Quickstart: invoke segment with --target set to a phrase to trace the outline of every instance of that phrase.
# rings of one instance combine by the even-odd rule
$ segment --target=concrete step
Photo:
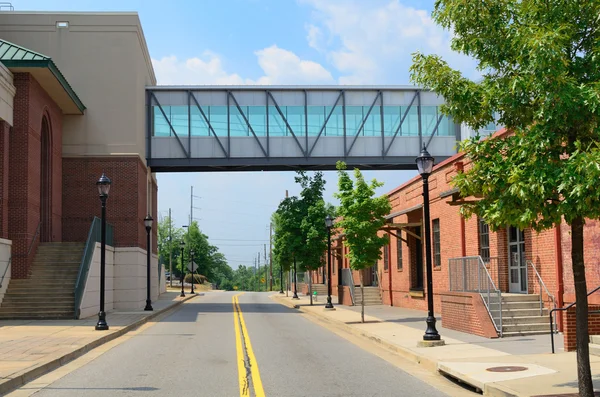
[[[502,310],[525,309],[540,309],[539,301],[511,301],[509,302],[502,302]],[[498,309],[498,303],[492,302],[490,305],[491,309],[496,310]]]
[[[502,319],[503,325],[509,325],[530,324],[534,324],[545,323],[549,328],[549,318],[542,316],[527,316],[525,317],[507,317]]]
[[[0,320],[18,320],[41,319],[51,320],[56,319],[74,319],[74,312],[73,310],[69,312],[65,311],[50,311],[34,313],[26,313],[19,311],[4,312],[0,311]]]
[[[502,336],[505,337],[521,337],[526,336],[541,335],[545,335],[545,334],[549,335],[549,329],[548,329],[544,331],[527,331],[507,332],[503,332]]]
[[[531,301],[535,301],[539,302],[540,297],[536,294],[502,294],[502,298],[503,302],[516,302]]]
[[[550,331],[548,323],[543,323],[521,324],[507,324],[509,325],[503,323],[503,333],[520,332],[545,332],[549,333]]]
[[[502,314],[503,320],[504,318],[523,317],[540,316],[540,312],[539,308],[535,309],[524,309],[504,310],[503,306]],[[495,318],[499,317],[499,313],[498,310],[490,310],[491,314]],[[548,316],[548,310],[543,308],[542,312],[542,316]]]
[[[596,344],[600,345],[600,335],[590,335],[590,343],[595,344]]]
[[[27,301],[11,300],[9,301],[3,300],[3,301],[0,307],[0,310],[14,308],[24,311],[31,311],[30,308],[44,308],[46,311],[49,308],[57,310],[62,310],[66,311],[70,310],[74,310],[74,302],[64,301],[54,301],[56,300],[35,302]]]
[[[10,290],[6,292],[5,297],[9,296],[13,296],[16,298],[23,296],[28,296],[32,295],[45,296],[47,297],[50,296],[54,299],[65,297],[74,297],[74,289],[60,289],[55,291],[47,289],[38,291],[30,289],[24,289],[22,290]]]
[[[74,305],[74,296],[54,297],[54,295],[49,303],[48,296],[44,295],[17,296],[11,295],[7,295],[2,299],[2,304],[10,302],[16,302],[26,304],[33,304],[31,305],[46,303],[69,304]]]

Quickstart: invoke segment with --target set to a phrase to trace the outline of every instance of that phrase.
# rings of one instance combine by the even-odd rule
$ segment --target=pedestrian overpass
[[[296,169],[333,170],[338,160],[344,160],[349,166],[364,169],[416,169],[415,159],[424,144],[438,162],[456,153],[461,136],[461,127],[439,111],[444,99],[432,92],[409,86],[153,86],[146,89],[147,142],[146,147],[147,161],[153,172],[291,170]]]

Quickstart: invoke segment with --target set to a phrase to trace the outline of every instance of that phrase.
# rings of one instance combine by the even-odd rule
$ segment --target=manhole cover
[[[486,370],[490,372],[515,372],[524,371],[528,369],[527,367],[515,366],[498,366],[500,367],[495,367],[487,368]]]

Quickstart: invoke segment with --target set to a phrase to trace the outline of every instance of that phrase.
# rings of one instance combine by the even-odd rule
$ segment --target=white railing
[[[496,287],[484,262],[480,256],[472,256],[449,259],[449,279],[450,291],[463,292],[472,292],[480,294],[490,317],[499,336],[502,336],[502,300],[501,291]]]

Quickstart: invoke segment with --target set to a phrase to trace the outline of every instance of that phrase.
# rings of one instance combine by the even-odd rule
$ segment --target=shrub
[[[202,284],[207,281],[207,277],[203,275],[198,274],[194,274],[194,283],[197,284]],[[189,273],[185,275],[184,280],[185,283],[191,283],[192,281],[191,273],[190,275]]]

